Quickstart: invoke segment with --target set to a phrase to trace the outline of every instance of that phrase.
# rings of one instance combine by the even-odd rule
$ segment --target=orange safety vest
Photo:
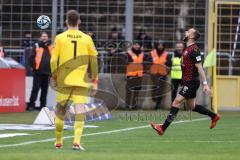
[[[154,75],[159,74],[164,76],[167,75],[167,68],[165,64],[167,60],[167,52],[164,51],[161,55],[160,58],[158,55],[156,49],[155,49],[151,51],[150,54],[153,60],[153,63],[150,68],[150,73]]]
[[[143,73],[143,64],[142,66],[144,54],[143,52],[138,55],[138,56],[130,50],[128,51],[129,57],[130,55],[133,60],[133,62],[129,63],[127,66],[127,76],[131,76],[132,77],[136,76],[138,77],[142,77]]]
[[[42,57],[44,50],[44,48],[40,47],[38,47],[35,49],[36,53],[35,60],[35,66],[36,64],[35,69],[38,70],[39,69]],[[52,45],[49,45],[48,48],[50,56],[51,56],[52,52]]]

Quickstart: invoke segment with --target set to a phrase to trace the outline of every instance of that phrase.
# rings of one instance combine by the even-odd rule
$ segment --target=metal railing
[[[227,75],[233,75],[233,71],[235,70],[240,72],[240,66],[235,66],[233,65],[237,62],[240,62],[240,58],[233,58],[230,53],[222,52],[217,52],[217,63],[218,75],[221,75],[220,71],[227,71]],[[24,66],[27,66],[27,61],[28,57],[26,57],[25,50],[21,48],[17,48],[13,49],[9,48],[5,48],[4,50],[7,54],[6,55],[14,59]],[[108,51],[107,51],[103,48],[98,48],[99,58],[99,59],[101,63],[99,72],[101,73],[105,73],[109,72],[108,68],[110,64],[109,61],[112,55],[110,55]],[[221,65],[221,61],[223,61],[227,62],[227,65]],[[126,52],[117,52],[119,53],[114,53],[117,54],[126,54]],[[168,52],[168,54],[173,55],[175,54],[172,52]],[[204,52],[201,52],[201,54],[206,56]],[[145,54],[148,54],[148,52],[145,52]]]

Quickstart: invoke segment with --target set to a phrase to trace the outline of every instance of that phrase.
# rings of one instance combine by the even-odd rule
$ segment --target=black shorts
[[[197,91],[200,85],[200,81],[187,81],[189,82],[184,82],[182,86],[181,85],[181,89],[179,93],[181,95],[186,99],[191,99],[196,97]]]

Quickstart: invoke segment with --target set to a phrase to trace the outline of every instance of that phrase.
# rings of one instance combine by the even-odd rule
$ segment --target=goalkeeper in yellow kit
[[[75,115],[74,134],[73,149],[78,149],[84,150],[82,146],[80,145],[80,141],[83,129],[84,123],[85,104],[86,104],[88,100],[88,96],[90,85],[96,90],[97,89],[98,77],[97,52],[95,48],[94,44],[90,36],[78,30],[80,23],[80,17],[78,12],[74,10],[67,11],[66,22],[68,30],[56,36],[55,40],[55,44],[52,57],[51,58],[51,63],[52,79],[55,83],[54,82],[57,92],[57,105],[55,109],[56,117],[55,121],[56,129],[56,138],[55,147],[58,149],[62,148],[63,144],[63,135],[64,119],[69,102],[73,103]],[[88,64],[90,64],[91,72],[92,83],[88,84]]]

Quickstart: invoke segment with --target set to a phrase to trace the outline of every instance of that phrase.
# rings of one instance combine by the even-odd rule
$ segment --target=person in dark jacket
[[[48,39],[48,34],[45,32],[41,32],[39,42],[35,44],[33,48],[33,52],[30,56],[30,60],[29,60],[33,73],[33,84],[30,98],[29,102],[27,106],[27,110],[34,110],[35,106],[35,102],[37,98],[39,90],[40,88],[41,90],[40,103],[40,107],[39,109],[46,106],[46,102],[48,89],[49,85],[49,78],[51,71],[50,66],[50,62],[52,47],[49,40]]]
[[[116,43],[124,41],[124,37],[123,37],[119,28],[115,27],[114,26],[111,30],[110,34],[108,38],[108,42],[118,42]]]
[[[119,28],[115,27],[114,26],[111,30],[111,31],[109,35],[108,40],[105,44],[104,47],[107,52],[106,56],[104,58],[104,62],[106,65],[104,67],[104,73],[109,73],[110,71],[110,65],[112,57],[120,52],[121,52],[121,51],[118,46],[120,45],[120,43],[124,42],[124,37],[123,37],[121,32]]]
[[[94,29],[90,27],[87,32],[87,33],[92,39],[94,43],[95,47],[98,47],[98,42],[96,34],[94,33]]]
[[[150,51],[152,48],[152,37],[149,36],[144,29],[140,29],[140,30],[137,37],[136,38],[136,39],[139,43],[141,47],[142,47],[144,51]]]
[[[24,38],[23,36],[21,43],[21,46],[25,48],[30,47],[32,47],[36,41],[32,38],[32,33],[30,31],[26,31],[24,34]]]

